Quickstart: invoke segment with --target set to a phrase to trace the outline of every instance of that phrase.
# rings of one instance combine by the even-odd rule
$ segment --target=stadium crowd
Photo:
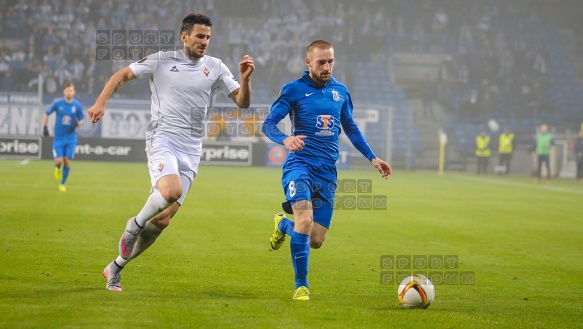
[[[254,55],[257,67],[255,80],[258,88],[266,88],[272,100],[282,83],[291,79],[304,69],[303,59],[304,45],[314,38],[330,39],[343,57],[338,63],[337,71],[350,87],[352,64],[356,62],[385,62],[392,51],[432,52],[444,55],[437,84],[440,99],[454,111],[492,111],[507,108],[533,100],[543,102],[546,88],[547,58],[542,45],[536,44],[536,29],[532,28],[537,20],[536,6],[529,5],[527,1],[403,0],[368,0],[362,1],[340,0],[307,1],[303,0],[280,1],[258,0],[243,1],[231,0],[178,1],[162,0],[148,0],[132,2],[117,0],[100,1],[92,0],[0,0],[3,9],[0,13],[0,91],[36,91],[39,75],[44,76],[46,93],[57,93],[66,81],[75,81],[79,95],[94,97],[111,73],[128,64],[130,60],[96,60],[96,34],[97,30],[128,29],[152,30],[173,29],[178,36],[178,25],[185,13],[198,11],[208,14],[214,21],[212,41],[208,53],[222,58],[229,67],[235,67],[237,61],[245,52]],[[139,96],[148,89],[137,84],[119,91],[121,96]],[[180,39],[175,37],[176,46],[180,47]]]

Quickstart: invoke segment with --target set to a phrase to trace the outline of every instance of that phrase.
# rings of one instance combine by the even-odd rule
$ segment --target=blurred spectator
[[[56,80],[57,84],[57,88],[64,86],[65,83],[70,81],[72,77],[71,72],[67,69],[63,63],[62,62],[54,73],[54,77]]]
[[[455,69],[453,61],[452,56],[446,55],[443,59],[439,69],[439,73],[438,77],[439,83],[439,94],[440,98],[443,97],[448,97],[453,91],[456,82],[456,78]]]
[[[575,181],[583,182],[583,123],[582,125],[582,129],[579,131],[578,136],[574,142],[573,149],[575,155],[577,168]]]
[[[426,72],[424,75],[424,79],[421,85],[421,91],[423,112],[425,118],[433,119],[435,118],[434,113],[433,106],[433,102],[435,98],[435,80],[431,79],[430,74]]]
[[[81,81],[82,78],[84,73],[85,67],[78,57],[75,57],[71,66],[71,74],[72,78],[76,81]]]
[[[412,43],[413,41],[412,50],[413,52],[420,53],[424,52],[425,38],[425,32],[423,28],[419,19],[418,19],[415,24],[413,28],[412,37]]]
[[[440,7],[435,13],[433,17],[432,26],[432,31],[437,33],[441,32],[445,32],[444,31],[448,24],[448,16],[445,12],[444,9]]]
[[[12,91],[15,83],[11,71],[7,71],[2,75],[0,75],[0,90],[5,91]]]
[[[10,70],[11,62],[11,58],[6,49],[2,48],[0,48],[0,78],[4,77]]]

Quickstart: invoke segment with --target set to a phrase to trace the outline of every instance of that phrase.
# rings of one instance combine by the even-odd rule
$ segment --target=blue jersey
[[[53,104],[44,112],[48,115],[56,111],[56,120],[54,132],[54,139],[69,139],[73,140],[76,139],[76,133],[74,129],[74,124],[84,118],[82,106],[78,101],[74,99],[69,103],[63,98],[54,101]]]
[[[335,162],[338,158],[338,142],[340,133],[343,129],[353,144],[367,159],[371,160],[376,157],[352,117],[353,107],[347,87],[332,77],[328,83],[322,87],[318,87],[311,79],[306,71],[300,79],[285,84],[278,99],[273,104],[269,115],[264,124],[263,131],[272,141],[281,144],[286,137],[275,125],[288,114],[292,123],[292,135],[306,135],[305,144],[302,150],[289,154],[288,161],[296,157],[310,157]]]

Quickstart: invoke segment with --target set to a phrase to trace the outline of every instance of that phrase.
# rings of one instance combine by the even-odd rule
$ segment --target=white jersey
[[[199,59],[193,61],[185,55],[181,49],[176,51],[160,51],[128,66],[137,78],[149,78],[152,95],[151,100],[151,120],[146,129],[146,141],[150,142],[155,138],[162,138],[168,141],[181,151],[187,153],[197,155],[201,154],[203,137],[208,108],[211,104],[213,93],[221,89],[228,95],[241,87],[228,68],[220,59],[206,55]]]

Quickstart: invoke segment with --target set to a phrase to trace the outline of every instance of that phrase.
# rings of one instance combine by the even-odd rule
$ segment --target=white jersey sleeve
[[[161,55],[160,51],[147,56],[136,62],[130,63],[129,67],[136,77],[140,79],[143,78],[152,78],[155,71],[156,71],[157,67]]]
[[[217,88],[224,92],[226,95],[230,95],[233,92],[240,88],[240,84],[239,84],[234,76],[226,65],[221,61],[220,64],[220,71],[218,79],[213,85],[212,89],[214,92]]]

